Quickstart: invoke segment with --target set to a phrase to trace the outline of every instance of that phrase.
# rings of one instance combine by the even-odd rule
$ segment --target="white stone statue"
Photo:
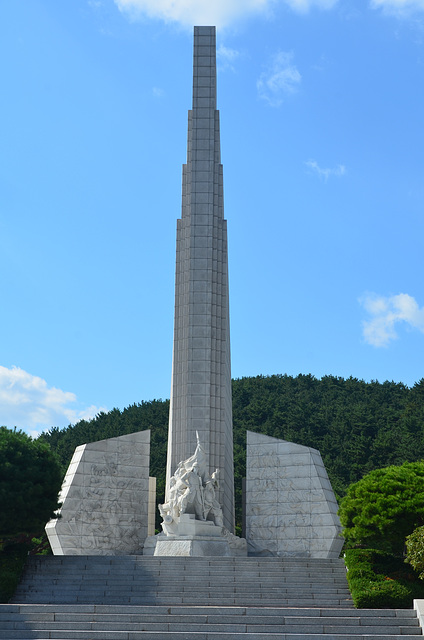
[[[164,504],[159,505],[159,510],[162,516],[162,532],[146,539],[143,553],[147,555],[164,556],[247,556],[246,540],[234,536],[224,526],[223,511],[216,497],[219,486],[219,470],[217,469],[210,475],[208,465],[208,457],[200,442],[196,432],[197,442],[195,453],[189,458],[179,462],[173,476],[170,479]]]
[[[212,519],[217,526],[223,527],[223,516],[221,507],[215,497],[215,489],[219,489],[218,477],[219,471],[217,468],[212,475],[210,480],[207,480],[204,489],[203,501],[204,505],[204,519]]]
[[[206,454],[200,443],[197,432],[197,445],[194,455],[184,461],[180,462],[174,474],[171,478],[166,502],[158,507],[164,521],[163,526],[165,532],[169,531],[169,527],[173,521],[177,523],[180,517],[185,514],[194,514],[195,520],[206,521],[211,521],[218,527],[223,527],[223,520],[222,509],[215,496],[215,489],[219,488],[218,479],[219,469],[210,476],[206,466]]]

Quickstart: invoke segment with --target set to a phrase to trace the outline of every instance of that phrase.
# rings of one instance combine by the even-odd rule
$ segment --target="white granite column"
[[[177,222],[174,339],[167,469],[167,485],[179,462],[191,456],[196,448],[196,430],[209,457],[210,473],[216,468],[220,469],[220,488],[217,498],[222,507],[225,527],[234,532],[234,493],[232,415],[229,323],[227,234],[223,211],[223,173],[220,157],[219,113],[216,109],[216,44],[215,27],[194,27],[193,107],[188,116],[187,164],[183,166],[182,193],[182,216]]]

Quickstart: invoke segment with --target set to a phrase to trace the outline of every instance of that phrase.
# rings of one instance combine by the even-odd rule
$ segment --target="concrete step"
[[[298,634],[275,632],[271,633],[256,631],[239,633],[235,632],[203,631],[84,631],[53,631],[33,630],[23,632],[10,630],[6,635],[2,636],[3,640],[159,640],[163,638],[167,640],[211,640],[417,640],[417,636],[410,634],[394,634],[389,636],[385,634],[365,635],[357,635],[350,633],[340,633],[328,634],[324,633]]]
[[[26,600],[39,604],[45,604],[47,599],[51,603],[64,604],[83,604],[89,602],[95,604],[106,604],[135,605],[139,606],[164,604],[171,605],[177,605],[181,604],[194,606],[203,604],[211,606],[249,606],[257,604],[261,606],[268,606],[291,607],[295,606],[304,607],[321,607],[325,606],[334,607],[346,607],[351,606],[351,599],[343,596],[327,598],[314,595],[307,597],[284,597],[284,594],[274,599],[263,596],[253,596],[249,597],[245,595],[222,598],[206,598],[202,596],[197,597],[194,595],[165,597],[153,596],[140,597],[135,595],[124,594],[120,596],[114,596],[108,597],[100,595],[87,598],[85,595],[65,597],[59,596],[55,598],[36,594]]]
[[[315,633],[327,634],[348,632],[357,635],[368,635],[384,633],[390,635],[397,633],[408,633],[412,635],[421,635],[421,628],[412,626],[386,625],[379,619],[376,625],[367,626],[363,624],[347,626],[343,624],[335,625],[324,619],[318,623],[300,619],[297,623],[278,623],[271,624],[264,621],[228,620],[216,622],[210,621],[196,621],[184,620],[177,616],[166,620],[129,622],[125,619],[106,620],[93,621],[51,622],[31,621],[31,630],[48,630],[101,631],[200,631],[204,630],[211,631],[243,633],[257,631],[265,633],[277,632],[310,634]],[[29,622],[2,622],[2,630],[25,630]]]
[[[330,584],[319,582],[284,582],[270,583],[265,580],[259,580],[255,582],[231,581],[210,580],[184,581],[174,583],[145,581],[145,582],[105,580],[101,581],[88,581],[81,578],[79,581],[67,582],[64,586],[69,591],[79,590],[94,591],[101,589],[118,591],[123,587],[132,591],[150,591],[175,593],[176,589],[183,591],[190,591],[194,589],[201,591],[211,591],[217,584],[221,584],[224,591],[231,592],[242,589],[246,591],[257,591],[265,587],[270,591],[284,591],[308,592],[312,589],[316,591],[327,592],[347,591],[346,581]],[[55,579],[42,581],[33,580],[22,585],[21,590],[30,589],[35,585],[39,589],[51,590],[61,582]]]
[[[94,577],[106,575],[143,576],[153,579],[163,577],[174,579],[177,574],[189,578],[199,576],[219,576],[231,578],[235,576],[243,576],[249,580],[264,577],[271,580],[284,579],[288,580],[297,579],[320,579],[321,581],[343,579],[346,574],[345,570],[326,572],[320,571],[318,567],[314,569],[286,571],[282,568],[277,571],[268,571],[264,569],[253,571],[245,571],[240,567],[232,567],[227,570],[218,570],[208,567],[193,567],[191,571],[189,567],[163,568],[159,567],[155,569],[138,565],[129,566],[121,568],[114,566],[94,566],[88,565],[74,568],[64,565],[36,565],[30,564],[27,569],[28,573],[36,573],[40,575],[49,575],[53,571],[59,575],[64,574],[74,577],[78,576],[85,572],[90,572]]]
[[[274,607],[270,610],[260,607],[236,607],[214,608],[209,606],[201,607],[167,607],[143,606],[133,607],[111,606],[86,604],[78,607],[79,614],[99,615],[113,614],[150,615],[154,614],[181,615],[191,611],[201,615],[232,615],[236,613],[240,615],[270,615],[270,611],[276,616],[298,616],[299,608],[282,609]],[[406,618],[416,619],[416,612],[411,609],[344,609],[339,611],[323,607],[319,609],[309,608],[302,608],[301,612],[303,616],[318,618],[323,617],[345,617],[354,618],[359,616],[363,617]],[[72,606],[54,604],[41,606],[30,604],[4,604],[1,610],[2,614],[14,614],[18,613],[28,615],[38,614],[47,615],[56,615],[71,614],[74,610]]]
[[[106,598],[90,599],[93,604],[113,604],[137,606],[158,605],[164,604],[170,606],[184,605],[187,606],[199,606],[203,604],[211,606],[252,606],[259,605],[265,607],[275,606],[282,607],[321,607],[326,606],[335,608],[338,607],[347,607],[351,604],[349,600],[345,599],[328,599],[310,598],[294,599],[282,598],[276,601],[268,600],[261,598],[228,598],[224,599],[214,598],[207,600],[200,598],[197,599],[193,597],[187,599],[176,597],[172,599],[166,598],[162,599],[158,598],[131,598],[125,597],[110,599],[109,602]],[[83,597],[79,599],[72,598],[66,599],[61,598],[60,603],[80,605],[88,601]],[[44,604],[45,599],[32,598],[32,602],[39,604]]]
[[[299,582],[303,581],[314,582],[320,584],[327,583],[332,584],[336,582],[346,582],[346,574],[314,575],[313,573],[303,574],[301,572],[292,575],[282,574],[266,574],[266,572],[254,575],[246,574],[241,571],[234,571],[230,573],[208,572],[206,571],[192,574],[175,571],[174,573],[162,573],[155,575],[141,571],[133,572],[129,573],[112,571],[94,572],[89,568],[74,572],[70,572],[65,570],[56,570],[52,567],[50,571],[42,570],[44,571],[26,569],[26,576],[38,576],[43,579],[49,579],[53,577],[66,575],[69,580],[79,580],[82,576],[86,580],[94,581],[106,578],[134,580],[154,582],[165,579],[172,583],[181,581],[190,582],[195,582],[201,579],[216,579],[217,576],[228,581],[232,581],[255,582],[259,580],[265,580],[270,583],[291,582]]]

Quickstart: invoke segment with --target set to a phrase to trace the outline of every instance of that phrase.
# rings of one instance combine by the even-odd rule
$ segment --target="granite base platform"
[[[198,557],[211,556],[229,557],[233,555],[228,542],[224,537],[215,537],[207,536],[203,537],[172,536],[157,539],[153,556],[194,556]]]

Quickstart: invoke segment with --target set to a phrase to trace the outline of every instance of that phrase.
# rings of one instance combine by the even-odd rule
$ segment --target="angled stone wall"
[[[317,558],[338,558],[343,544],[340,521],[337,514],[338,506],[320,454],[317,450],[282,440],[247,431],[247,462],[245,492],[246,511],[245,522],[245,534],[248,544],[248,550],[251,554],[285,556],[295,556]]]
[[[155,483],[149,477],[150,431],[144,431],[82,445],[76,448],[65,478],[59,499],[62,503],[59,519],[50,521],[45,527],[54,555],[120,555],[141,553],[145,538],[154,533],[154,515],[152,520]]]

